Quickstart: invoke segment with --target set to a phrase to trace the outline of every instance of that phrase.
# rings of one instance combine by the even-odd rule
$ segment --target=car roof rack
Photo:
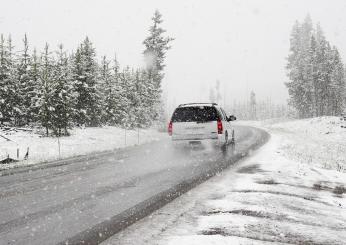
[[[215,106],[219,105],[216,103],[207,102],[209,103],[203,103],[199,102],[201,103],[190,103],[180,104],[179,107],[190,105],[202,105],[206,104]]]

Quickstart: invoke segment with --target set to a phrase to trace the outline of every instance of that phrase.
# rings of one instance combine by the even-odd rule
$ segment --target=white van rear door
[[[211,121],[209,122],[198,123],[196,122],[177,122],[173,123],[173,136],[177,136],[181,138],[182,139],[200,139],[217,138],[217,125],[216,121]]]
[[[213,139],[217,138],[217,123],[218,115],[217,111],[214,107],[208,106],[197,106],[195,107],[181,107],[177,108],[172,117],[173,131],[173,139]]]

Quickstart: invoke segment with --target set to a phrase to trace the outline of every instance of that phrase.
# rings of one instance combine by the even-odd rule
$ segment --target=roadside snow
[[[0,170],[15,167],[22,165],[27,165],[69,157],[110,150],[144,143],[160,139],[166,135],[154,129],[141,130],[126,130],[115,127],[104,127],[100,128],[76,128],[71,131],[71,136],[58,138],[54,137],[41,137],[40,135],[30,132],[23,131],[13,132],[6,134],[0,128],[0,135],[10,138],[11,142],[0,136],[0,160],[6,159],[8,154],[12,159],[17,159],[17,149],[19,149],[19,162],[8,164],[0,164]],[[23,159],[29,146],[29,159],[24,161]],[[59,140],[60,142],[60,155],[59,152]]]
[[[279,149],[284,152],[285,156],[293,160],[324,168],[337,170],[342,172],[346,170],[346,122],[337,117],[319,117],[315,118],[302,120],[297,120],[277,123],[277,120],[269,120],[261,122],[240,122],[240,124],[251,125],[263,128],[272,133],[277,133],[282,135],[284,139]]]
[[[323,165],[313,162],[328,156],[322,151],[314,152],[314,158],[305,163],[303,157],[298,157],[299,161],[294,160],[295,155],[305,148],[298,148],[297,152],[292,152],[291,148],[287,147],[288,142],[292,146],[301,144],[308,148],[308,144],[312,142],[311,149],[307,149],[307,155],[318,149],[318,143],[313,143],[319,136],[336,144],[339,138],[336,134],[345,134],[332,123],[328,123],[331,118],[322,118],[320,121],[316,119],[274,124],[265,127],[270,128],[271,138],[269,142],[252,156],[214,177],[208,181],[178,198],[150,216],[138,222],[104,242],[103,244],[167,244],[171,245],[220,244],[345,244],[346,236],[346,173],[332,169],[325,169]],[[325,134],[325,129],[332,133]],[[319,129],[309,129],[315,126]],[[322,144],[327,147],[328,143]]]

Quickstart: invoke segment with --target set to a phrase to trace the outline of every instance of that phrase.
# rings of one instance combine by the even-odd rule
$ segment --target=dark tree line
[[[30,49],[27,36],[25,35],[22,48],[15,53],[10,35],[6,40],[2,34],[0,40],[0,121],[6,121],[14,126],[39,125],[45,128],[47,136],[51,132],[57,135],[68,135],[68,129],[74,126],[90,126],[113,125],[130,128],[137,127],[146,127],[160,119],[162,107],[161,98],[161,82],[164,76],[163,70],[166,51],[170,48],[169,43],[174,39],[164,36],[165,30],[160,27],[162,20],[161,14],[156,10],[153,19],[153,24],[149,30],[149,35],[143,42],[145,48],[143,53],[148,67],[137,69],[126,67],[121,69],[115,56],[111,62],[105,55],[98,63],[95,48],[87,36],[73,53],[68,53],[61,44],[56,50],[52,51],[47,43],[42,53]]]
[[[289,80],[286,84],[290,98],[289,102],[297,111],[299,117],[303,118],[327,115],[340,115],[345,109],[345,87],[345,72],[344,65],[340,56],[338,49],[327,41],[320,25],[314,27],[308,15],[302,24],[296,21],[291,34],[290,43],[290,52],[288,58],[287,68]]]

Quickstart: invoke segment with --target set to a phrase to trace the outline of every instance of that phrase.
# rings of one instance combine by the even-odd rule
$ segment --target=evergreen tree
[[[136,127],[146,127],[150,125],[151,121],[151,116],[149,104],[150,106],[151,102],[148,98],[150,98],[149,92],[147,87],[146,84],[147,80],[146,71],[137,69],[133,75],[134,79],[134,89],[135,93],[134,100],[132,104],[136,118]]]
[[[312,101],[312,90],[313,84],[311,83],[312,79],[311,68],[310,61],[311,63],[311,39],[313,30],[312,25],[311,19],[308,15],[302,25],[297,21],[294,26],[292,30],[290,42],[290,55],[289,53],[287,68],[289,72],[288,75],[290,82],[286,83],[290,96],[290,104],[296,108],[297,108],[300,117],[307,117],[311,116],[312,108],[311,109]]]
[[[28,112],[28,116],[32,122],[36,122],[39,120],[38,117],[39,112],[40,108],[39,109],[40,91],[41,87],[40,86],[40,71],[41,67],[40,64],[40,58],[38,57],[36,49],[34,49],[33,53],[32,53],[30,61],[29,80],[28,84],[31,89],[30,89],[29,93],[30,101],[28,109],[27,107]]]
[[[68,133],[68,129],[71,125],[73,107],[74,105],[71,79],[69,71],[69,61],[65,51],[64,51],[62,43],[59,47],[57,62],[54,67],[53,75],[52,92],[51,102],[54,109],[51,113],[51,124],[54,131],[56,135],[61,136],[62,134],[63,129],[66,136]]]
[[[128,108],[129,102],[127,94],[127,84],[128,82],[125,77],[123,72],[120,72],[120,67],[118,62],[116,56],[115,56],[112,69],[113,71],[112,79],[114,84],[114,112],[113,116],[114,124],[120,126],[124,126],[128,113]]]
[[[311,38],[313,34],[313,27],[311,19],[309,14],[305,19],[301,27],[301,44],[300,53],[298,57],[299,59],[300,70],[300,74],[301,79],[298,81],[300,90],[299,92],[300,98],[300,104],[302,111],[302,117],[312,117],[312,106],[313,102],[312,89],[313,85],[311,75],[312,77],[311,68],[311,54],[310,52]]]
[[[331,50],[330,45],[327,41],[319,25],[317,25],[316,34],[317,45],[316,48],[316,55],[315,53],[316,60],[314,69],[316,72],[315,80],[314,81],[316,89],[316,106],[317,116],[328,115],[329,99],[329,95],[328,89],[330,81],[330,63],[329,65]]]
[[[345,92],[345,80],[344,67],[339,54],[338,50],[334,46],[332,50],[332,54],[331,67],[333,68],[330,75],[330,79],[331,81],[329,85],[329,98],[331,98],[329,111],[331,112],[331,115],[339,115],[343,113],[344,112]]]
[[[165,66],[164,62],[167,51],[171,48],[170,43],[174,38],[164,36],[165,30],[160,26],[162,22],[162,16],[158,10],[156,10],[152,19],[154,24],[149,28],[149,36],[145,39],[143,43],[145,47],[143,54],[146,62],[147,76],[147,84],[150,88],[150,96],[152,100],[152,104],[150,105],[153,111],[152,116],[152,120],[156,120],[161,112],[157,111],[160,107],[162,89],[161,91],[161,83],[164,76],[163,70]]]
[[[40,71],[39,81],[40,89],[38,104],[39,108],[39,121],[46,131],[46,136],[49,136],[49,129],[52,128],[52,116],[54,109],[52,101],[53,89],[53,66],[54,66],[48,44],[46,44],[44,49],[44,53],[42,55],[42,63]]]
[[[85,106],[83,105],[83,101],[84,101],[86,96],[83,94],[87,93],[85,91],[84,80],[82,62],[82,58],[81,45],[71,57],[72,61],[72,75],[73,83],[72,83],[74,87],[73,89],[76,93],[76,103],[75,108],[74,121],[78,126],[86,123],[86,113]]]
[[[344,92],[345,88],[344,69],[339,53],[335,47],[332,49],[328,41],[327,41],[319,24],[313,29],[310,17],[308,16],[302,25],[296,22],[291,33],[290,48],[290,53],[288,57],[288,62],[287,66],[289,81],[286,85],[290,96],[290,103],[298,112],[300,118],[327,115],[338,115],[342,112],[344,104]]]
[[[319,70],[317,69],[318,65],[317,66],[318,61],[317,52],[317,43],[316,39],[313,35],[311,38],[311,42],[310,46],[309,55],[310,60],[308,61],[310,66],[309,67],[309,81],[312,85],[312,99],[311,103],[312,113],[311,111],[312,116],[317,116],[319,112],[318,111],[318,107],[319,99],[318,95],[319,91],[317,80],[318,81],[319,74]]]
[[[165,66],[164,62],[166,53],[170,48],[169,43],[174,39],[164,36],[165,30],[160,27],[162,20],[161,14],[157,10],[152,18],[153,24],[149,30],[149,35],[143,42],[145,49],[143,53],[147,62],[147,68],[135,70],[127,67],[121,71],[116,57],[111,68],[110,63],[104,56],[100,65],[97,63],[95,49],[87,37],[74,52],[68,57],[61,44],[56,56],[52,56],[47,43],[41,55],[37,55],[36,50],[30,52],[27,35],[23,39],[23,49],[14,58],[11,38],[6,42],[2,35],[0,41],[0,119],[10,120],[14,126],[29,125],[37,122],[44,127],[48,137],[51,129],[57,135],[68,134],[67,129],[74,123],[78,125],[95,126],[106,124],[122,126],[131,128],[136,127],[147,127],[155,120],[164,120],[161,84],[164,74],[163,70]]]
[[[11,39],[9,38],[8,46],[6,46],[5,39],[1,33],[0,40],[0,119],[9,121],[13,118],[14,110],[15,110],[14,99],[16,92],[12,70],[13,72],[12,48]]]
[[[18,125],[22,125],[27,124],[32,120],[29,109],[31,105],[31,94],[34,90],[34,84],[30,83],[30,77],[29,73],[30,69],[30,61],[29,48],[28,41],[26,33],[23,40],[23,49],[20,53],[18,59],[17,74],[17,93],[18,97],[16,101],[19,109],[16,114],[17,120]]]
[[[15,120],[16,111],[17,112],[21,111],[18,107],[19,103],[18,102],[19,98],[20,100],[19,96],[16,91],[18,91],[17,87],[18,85],[16,82],[17,73],[15,57],[14,52],[14,47],[12,44],[12,39],[10,34],[7,41],[7,53],[9,69],[9,79],[10,79],[9,83],[9,87],[8,94],[9,104],[12,109],[11,108],[12,114],[11,112],[12,118],[12,123],[17,124]]]
[[[116,123],[115,115],[116,111],[115,112],[116,104],[115,83],[114,76],[112,76],[112,71],[110,65],[110,61],[107,60],[106,56],[104,56],[101,61],[100,70],[99,75],[100,75],[99,79],[100,81],[99,86],[100,86],[99,90],[101,91],[103,100],[102,101],[103,112],[102,117],[102,123],[106,124],[113,125]]]
[[[73,65],[73,78],[74,90],[76,91],[77,95],[76,103],[75,120],[78,125],[95,126],[100,125],[101,121],[101,109],[100,96],[99,92],[97,88],[98,86],[97,82],[98,74],[98,66],[96,60],[96,54],[91,42],[87,37],[80,46],[77,50],[74,56]]]
[[[133,70],[132,72],[129,66],[128,66],[123,69],[123,70],[120,75],[121,85],[123,92],[122,97],[123,95],[122,102],[122,107],[121,109],[124,116],[121,120],[121,125],[122,125],[126,128],[134,128],[136,125],[136,116],[134,112],[135,108],[133,108],[135,101],[136,94],[134,77],[133,76]]]
[[[152,89],[150,85],[149,87],[147,84],[148,75],[146,70],[140,70],[139,73],[139,92],[141,99],[141,107],[140,120],[140,124],[144,127],[150,126],[152,118],[153,118],[151,111],[151,106],[154,102],[151,98]],[[159,114],[163,116],[165,115],[163,112],[163,103],[158,103],[159,109]]]

